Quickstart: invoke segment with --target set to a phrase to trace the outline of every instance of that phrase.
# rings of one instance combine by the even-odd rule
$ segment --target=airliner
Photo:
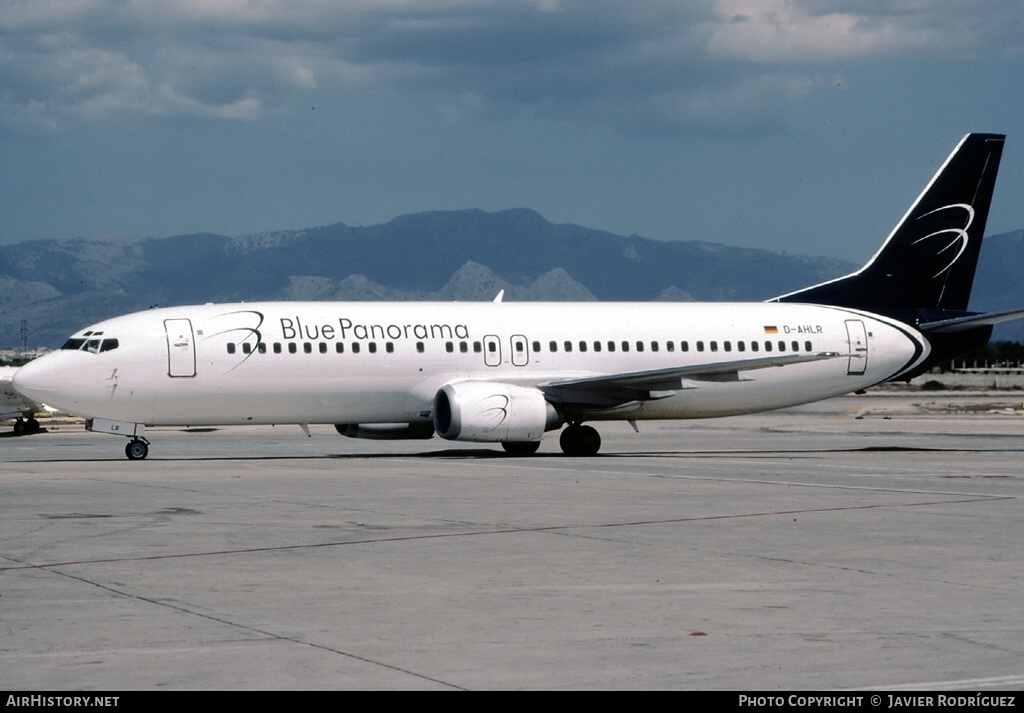
[[[968,311],[968,303],[1005,136],[972,133],[963,138],[869,263],[853,274],[757,303],[512,303],[499,297],[491,302],[278,302],[201,305],[154,309],[99,322],[71,336],[61,348],[22,367],[14,376],[13,386],[27,398],[85,418],[88,430],[127,437],[126,456],[144,460],[150,450],[145,427],[296,423],[309,435],[309,424],[333,424],[342,435],[360,438],[399,439],[431,438],[500,444],[508,454],[534,454],[546,433],[561,429],[560,448],[568,456],[593,456],[602,442],[592,422],[689,419],[752,413],[821,400],[916,375],[988,342],[994,323],[1024,317],[1024,310],[983,314]]]
[[[14,426],[14,434],[19,436],[35,433],[40,430],[40,424],[34,415],[45,410],[44,405],[28,399],[13,388],[13,375],[18,372],[18,367],[5,366],[0,368],[0,419],[16,418]]]

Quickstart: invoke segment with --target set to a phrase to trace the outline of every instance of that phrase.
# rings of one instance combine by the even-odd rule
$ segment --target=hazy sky
[[[329,224],[369,225],[424,210],[534,208],[550,220],[659,239],[694,239],[861,260],[871,254],[965,132],[979,131],[1009,134],[988,233],[1024,228],[1024,4],[1019,0],[535,0],[0,0],[0,242],[55,238],[216,232],[230,235]]]

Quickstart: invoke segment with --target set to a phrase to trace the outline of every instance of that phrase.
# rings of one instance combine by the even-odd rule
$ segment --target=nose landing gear
[[[129,437],[129,442],[125,448],[126,457],[130,460],[141,460],[147,458],[150,442],[144,437],[145,425],[141,423],[127,422],[96,418],[88,418],[85,423],[86,430],[96,432]]]
[[[125,449],[125,454],[129,460],[141,460],[147,458],[149,447],[149,441],[143,438],[136,437],[129,441]]]

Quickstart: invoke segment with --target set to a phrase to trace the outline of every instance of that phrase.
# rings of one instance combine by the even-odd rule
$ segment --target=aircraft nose
[[[46,403],[55,392],[57,379],[53,359],[48,355],[39,358],[21,367],[13,376],[12,383],[14,389],[23,395],[33,400]]]

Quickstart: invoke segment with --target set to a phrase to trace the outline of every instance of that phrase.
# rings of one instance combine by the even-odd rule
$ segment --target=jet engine
[[[505,442],[540,441],[544,432],[561,426],[562,420],[555,409],[538,389],[497,382],[477,381],[465,381],[446,384],[435,395],[433,406],[433,426],[438,435],[446,439],[483,442]]]
[[[345,437],[378,440],[428,439],[433,437],[434,429],[431,423],[368,423],[366,424],[335,424],[336,431]]]

